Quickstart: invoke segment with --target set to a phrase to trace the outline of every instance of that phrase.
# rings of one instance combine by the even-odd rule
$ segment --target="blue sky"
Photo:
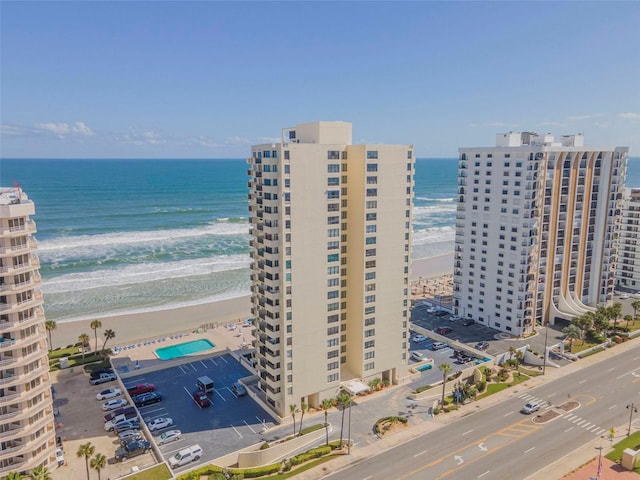
[[[281,128],[316,120],[353,121],[354,143],[414,143],[418,157],[455,157],[459,146],[493,145],[495,133],[512,130],[532,130],[562,134],[583,132],[588,145],[630,145],[634,156],[640,153],[640,2],[180,2],[35,2],[1,1],[1,47],[0,100],[2,131],[0,154],[5,157],[237,158],[247,156],[250,145],[279,138]]]

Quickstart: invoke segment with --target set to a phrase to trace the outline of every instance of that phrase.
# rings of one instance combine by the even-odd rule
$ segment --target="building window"
[[[375,362],[369,362],[371,363],[366,363],[364,366],[364,370],[366,371],[373,370],[375,367]]]
[[[340,151],[328,151],[328,156],[327,158],[331,160],[336,159],[340,160]]]
[[[339,297],[339,291],[337,290],[333,291],[329,291],[327,294],[327,298],[330,299],[334,299]]]
[[[339,373],[333,373],[335,374],[328,375],[327,380],[330,383],[334,382],[339,380]],[[293,393],[292,387],[290,387],[291,391],[289,394],[290,395],[294,394]]]
[[[378,159],[378,152],[376,151],[367,151],[367,159]]]
[[[368,163],[367,166],[367,172],[377,172],[378,170],[378,164],[374,163]]]
[[[339,302],[333,302],[335,303],[330,303],[327,308],[328,308],[328,311],[334,311],[339,309]]]
[[[366,182],[368,185],[377,184],[377,176],[367,176],[366,178]]]
[[[339,261],[339,254],[329,254],[327,257],[327,261],[330,262],[335,262]]]
[[[376,233],[377,229],[377,225],[366,225],[365,230],[367,234],[372,233]]]
[[[365,360],[371,359],[375,358],[375,351],[368,351],[370,352],[366,352],[364,356]]]
[[[365,268],[375,268],[376,266],[376,260],[370,260],[365,262]]]
[[[340,196],[340,191],[338,190],[328,190],[327,193],[327,198],[330,199],[338,199]]]
[[[375,306],[371,306],[369,307],[365,307],[365,315],[374,314],[375,312]]]
[[[339,177],[329,177],[327,183],[330,186],[336,186],[340,185],[340,181]]]
[[[375,336],[375,329],[367,329],[369,330],[365,330],[364,335],[365,339],[366,338],[370,337]]]
[[[373,272],[369,272],[365,273],[365,280],[372,280],[376,279],[376,273],[375,271]]]
[[[369,197],[373,197],[377,196],[377,188],[369,188],[367,189],[366,190],[366,196]]]
[[[375,245],[376,243],[376,237],[367,237],[366,240],[366,245]]]
[[[364,343],[364,348],[371,348],[375,347],[375,340],[371,340]]]
[[[376,256],[376,249],[367,249],[365,253],[366,257]]]
[[[366,208],[369,209],[373,209],[377,208],[377,201],[375,200],[370,200],[366,201]]]
[[[376,296],[374,295],[368,295],[366,296],[365,297],[365,303],[371,303],[375,302]]]

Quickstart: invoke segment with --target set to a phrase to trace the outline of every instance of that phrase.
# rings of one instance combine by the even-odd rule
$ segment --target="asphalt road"
[[[402,480],[447,479],[451,480],[488,479],[525,479],[546,465],[563,457],[590,440],[601,437],[604,446],[608,440],[609,429],[616,425],[624,424],[629,415],[626,405],[632,402],[640,404],[640,348],[635,348],[544,385],[527,390],[523,387],[517,397],[512,397],[488,409],[477,411],[431,434],[424,435],[331,475],[342,480],[368,480],[389,479]],[[519,413],[520,408],[530,399],[538,399],[543,405],[541,412],[567,402],[569,398],[581,404],[576,410],[562,415],[545,424],[533,424],[532,417]],[[616,434],[624,436],[627,431]]]

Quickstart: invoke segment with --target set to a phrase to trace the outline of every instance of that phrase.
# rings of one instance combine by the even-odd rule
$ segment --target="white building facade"
[[[640,241],[638,237],[640,230],[640,188],[625,188],[624,201],[622,211],[622,220],[620,226],[620,236],[617,269],[616,284],[622,291],[629,291],[636,292],[640,291]]]
[[[394,383],[406,370],[408,343],[408,294],[410,270],[414,162],[412,145],[352,145],[352,124],[344,122],[313,122],[282,130],[282,143],[253,146],[249,166],[249,202],[251,229],[252,314],[255,324],[255,343],[260,387],[271,407],[281,416],[288,415],[291,405],[320,406],[323,399],[335,397],[344,382],[355,379],[365,382],[377,378]]]
[[[509,132],[496,135],[496,147],[459,148],[458,202],[454,264],[454,308],[459,315],[473,318],[480,323],[516,336],[531,334],[536,324],[554,323],[556,317],[569,319],[612,299],[616,267],[619,224],[628,153],[627,147],[605,148],[585,147],[583,135],[562,136],[558,142],[551,134]]]
[[[18,188],[0,188],[0,195],[0,477],[12,472],[25,472],[41,465],[45,466],[55,461],[55,430],[44,313],[42,305],[43,299],[40,289],[39,259],[36,255],[37,244],[33,236],[36,230],[35,222],[30,218],[35,212],[34,203]]]

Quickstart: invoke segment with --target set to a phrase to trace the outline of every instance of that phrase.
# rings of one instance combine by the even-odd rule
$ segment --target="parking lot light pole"
[[[626,405],[626,407],[630,412],[629,423],[628,428],[628,432],[627,436],[630,436],[631,432],[632,417],[634,413],[637,413],[637,408],[633,403]]]
[[[547,348],[548,330],[549,326],[548,325],[544,327],[545,329],[545,340],[544,344],[543,365],[543,369],[542,374],[545,375],[547,358],[548,354]]]
[[[348,449],[347,454],[350,455],[351,447],[351,417],[352,399],[352,395],[353,394],[349,393],[349,408],[348,429]]]

